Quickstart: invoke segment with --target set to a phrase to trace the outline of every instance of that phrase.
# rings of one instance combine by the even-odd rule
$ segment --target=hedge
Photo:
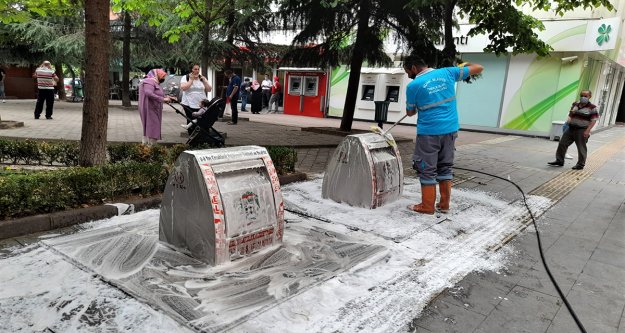
[[[48,171],[26,171],[0,170],[0,219],[52,212],[77,207],[83,204],[99,204],[103,200],[135,194],[147,195],[161,193],[167,180],[169,171],[180,153],[188,148],[185,144],[166,147],[158,145],[152,146],[125,143],[108,145],[107,150],[110,163],[104,166],[88,167],[77,167],[79,149],[77,143],[54,143],[25,140],[0,140],[0,162],[16,164],[33,164],[62,165],[70,167]],[[283,175],[294,171],[298,156],[294,149],[285,147],[267,147],[279,175]]]
[[[100,204],[105,199],[136,194],[148,195],[162,192],[167,176],[165,169],[162,164],[134,162],[125,162],[93,167],[72,167],[59,170],[36,172],[6,174],[0,177],[0,218],[16,217],[41,213],[45,213],[77,207],[83,204]]]

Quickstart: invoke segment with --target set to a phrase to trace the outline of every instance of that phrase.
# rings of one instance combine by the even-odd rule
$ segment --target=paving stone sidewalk
[[[625,332],[625,150],[623,144],[607,160],[554,205],[538,222],[551,269],[589,332]],[[576,327],[551,285],[539,260],[534,233],[528,229],[503,250],[513,248],[515,255],[507,268],[498,272],[478,272],[471,274],[435,299],[412,324],[412,332],[576,332]],[[457,143],[456,166],[483,171],[515,181],[528,193],[570,170],[576,160],[567,160],[564,168],[547,167],[546,162],[553,161],[557,143],[546,139],[460,131]],[[296,147],[298,155],[297,169],[312,174],[321,174],[340,137],[300,131],[300,127],[339,127],[340,119],[320,119],[283,115],[252,115],[241,113],[251,121],[240,121],[237,127],[219,123],[215,127],[228,133],[227,144],[286,145]],[[32,119],[33,101],[9,101],[0,106],[1,119],[25,121],[25,128],[0,131],[0,137],[62,139],[79,140],[82,103],[55,103],[54,121]],[[126,110],[113,106],[109,113],[109,141],[139,142],[141,125],[136,110]],[[457,178],[466,180],[457,186],[492,192],[509,201],[519,200],[520,195],[513,185],[496,178],[456,169]],[[590,161],[598,156],[592,154],[613,143],[622,141],[625,136],[625,128],[617,126],[592,135],[589,142]],[[170,111],[164,113],[163,134],[164,142],[185,142],[180,136],[182,118]],[[415,177],[410,165],[413,142],[399,143],[406,177]],[[392,132],[397,137],[414,138],[414,127],[399,125]],[[355,121],[354,128],[368,129],[373,123]],[[569,151],[575,157],[576,151],[573,145]]]

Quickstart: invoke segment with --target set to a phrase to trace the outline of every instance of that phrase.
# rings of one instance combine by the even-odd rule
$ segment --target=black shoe
[[[51,120],[54,118],[50,117],[46,117],[47,120]]]
[[[572,170],[581,170],[585,167],[584,166],[576,165],[572,167]]]
[[[565,164],[562,162],[555,161],[551,162],[546,163],[551,166],[556,166],[561,167]]]
[[[34,119],[36,119],[36,120],[41,118],[35,116]]]

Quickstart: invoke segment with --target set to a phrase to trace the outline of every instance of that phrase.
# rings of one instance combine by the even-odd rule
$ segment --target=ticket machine
[[[389,109],[391,111],[405,111],[405,103],[400,103],[400,97],[401,89],[404,88],[402,84],[406,73],[395,73],[395,71],[389,70],[389,72],[385,74],[381,75],[382,80],[381,87],[385,93],[384,100],[390,102]]]
[[[274,165],[265,148],[254,146],[243,146],[229,148],[188,151],[183,152],[178,158],[168,180],[164,191],[160,214],[159,233],[159,240],[174,248],[210,265],[219,265],[244,256],[250,255],[264,248],[281,243],[284,226],[284,208],[279,181]]]
[[[314,117],[324,117],[327,101],[327,74],[324,70],[309,68],[281,68],[278,70],[285,70],[286,92],[284,95],[284,101],[283,105],[285,114],[309,116]]]

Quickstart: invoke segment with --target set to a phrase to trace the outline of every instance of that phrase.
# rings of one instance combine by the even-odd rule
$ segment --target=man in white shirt
[[[187,118],[192,119],[192,113],[197,112],[200,108],[200,103],[202,100],[207,98],[207,92],[211,92],[212,88],[207,79],[200,74],[200,65],[194,64],[190,73],[182,77],[180,83],[180,88],[182,91],[182,97],[181,104],[183,107]]]
[[[46,102],[46,113],[45,115],[46,119],[51,120],[52,118],[54,98],[54,88],[59,79],[52,68],[50,62],[46,60],[37,69],[33,75],[37,80],[38,92],[36,105],[34,113],[34,118],[39,119],[43,109],[43,103]]]
[[[262,99],[263,108],[267,108],[269,107],[269,103],[271,96],[271,89],[273,84],[270,78],[268,73],[266,73],[264,77],[264,79],[261,84],[263,98]]]

